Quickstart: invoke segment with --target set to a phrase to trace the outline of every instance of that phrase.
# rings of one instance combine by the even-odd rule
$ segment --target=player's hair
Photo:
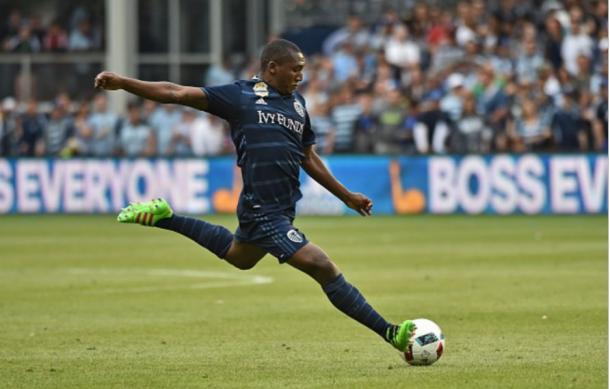
[[[262,51],[260,60],[261,72],[265,70],[269,63],[269,62],[273,61],[277,63],[281,63],[285,60],[291,58],[294,54],[302,52],[300,48],[295,44],[287,40],[281,39],[277,39],[272,41],[265,45]]]

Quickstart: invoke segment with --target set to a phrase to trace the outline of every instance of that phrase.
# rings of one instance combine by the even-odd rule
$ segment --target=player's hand
[[[360,193],[350,193],[349,197],[345,203],[349,208],[353,209],[363,216],[370,216],[373,204],[372,200]]]
[[[122,77],[115,73],[105,71],[98,74],[95,78],[94,85],[96,89],[114,90],[121,89]]]

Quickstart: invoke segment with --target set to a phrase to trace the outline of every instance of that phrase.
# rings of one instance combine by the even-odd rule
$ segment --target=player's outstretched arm
[[[208,99],[206,94],[201,88],[178,85],[170,82],[149,82],[122,76],[115,73],[105,71],[98,74],[95,78],[94,86],[99,89],[114,90],[122,89],[135,95],[161,103],[177,104],[189,106],[197,109],[206,111],[208,106]]]
[[[341,200],[349,207],[353,209],[363,216],[369,216],[373,205],[372,200],[360,193],[351,192],[337,180],[327,168],[316,152],[313,145],[305,147],[305,156],[302,165],[307,174]]]

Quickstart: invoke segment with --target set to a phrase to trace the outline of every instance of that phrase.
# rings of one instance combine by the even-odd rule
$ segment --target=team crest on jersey
[[[269,95],[268,88],[267,84],[264,82],[258,82],[253,86],[253,90],[256,96],[261,97],[266,97]]]
[[[287,232],[287,237],[292,241],[296,243],[301,243],[303,242],[303,238],[296,230],[292,229],[291,230]]]
[[[306,116],[305,115],[304,107],[302,105],[298,100],[295,100],[294,103],[294,108],[297,113],[302,117]]]

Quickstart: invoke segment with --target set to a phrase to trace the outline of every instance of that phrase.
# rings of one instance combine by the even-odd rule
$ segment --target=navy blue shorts
[[[245,215],[243,214],[239,215],[239,225],[235,233],[235,239],[240,242],[251,244],[263,249],[277,258],[281,264],[293,256],[298,250],[306,245],[308,241],[303,233],[302,233],[292,225],[293,219],[289,216],[281,214],[272,214],[252,213]]]

